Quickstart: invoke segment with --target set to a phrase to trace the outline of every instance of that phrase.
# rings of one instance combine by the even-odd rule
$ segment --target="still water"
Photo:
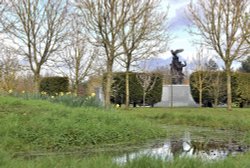
[[[190,132],[185,132],[182,138],[175,140],[168,139],[165,141],[160,143],[154,144],[151,147],[142,149],[135,152],[126,153],[114,158],[114,161],[118,163],[123,164],[136,158],[143,156],[147,156],[154,157],[166,160],[172,160],[176,157],[188,157],[197,158],[208,161],[218,160],[223,159],[230,155],[234,156],[239,154],[243,154],[244,152],[249,151],[249,146],[245,145],[242,145],[237,142],[231,142],[208,140],[202,140],[192,139]]]

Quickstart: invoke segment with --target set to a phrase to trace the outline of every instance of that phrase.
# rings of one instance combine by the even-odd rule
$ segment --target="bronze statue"
[[[187,65],[185,61],[184,60],[184,64],[179,61],[179,56],[178,58],[177,54],[184,51],[183,49],[178,49],[174,51],[172,49],[171,52],[173,56],[172,59],[172,63],[170,64],[171,68],[172,82],[172,84],[181,84],[183,83],[184,75],[182,71],[184,66],[185,67]]]

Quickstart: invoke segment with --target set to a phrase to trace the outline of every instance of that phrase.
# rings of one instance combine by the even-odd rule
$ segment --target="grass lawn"
[[[75,108],[69,107],[59,104],[36,100],[24,100],[16,98],[0,96],[0,167],[100,167],[104,168],[113,167],[168,167],[200,167],[250,167],[250,157],[248,154],[227,159],[223,161],[208,163],[204,163],[198,160],[188,159],[177,160],[168,163],[159,159],[146,157],[139,158],[125,165],[119,165],[116,163],[112,162],[112,158],[103,156],[103,154],[98,154],[94,157],[86,157],[61,155],[57,156],[49,155],[45,153],[79,152],[93,150],[106,149],[110,151],[115,151],[128,146],[146,142],[151,139],[155,139],[167,137],[172,133],[168,131],[162,126],[169,126],[178,125],[183,127],[190,126],[196,126],[216,129],[240,131],[244,133],[244,142],[250,145],[250,109],[233,109],[233,111],[229,112],[221,108],[172,108],[138,108],[126,110],[122,109],[114,109],[106,110],[99,108]],[[25,157],[16,157],[27,154],[34,153],[45,155],[44,156],[26,160]]]

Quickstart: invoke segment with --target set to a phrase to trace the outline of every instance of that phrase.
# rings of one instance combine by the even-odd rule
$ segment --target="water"
[[[211,161],[224,159],[230,155],[234,156],[245,152],[249,150],[249,147],[240,144],[236,142],[231,142],[208,140],[202,140],[192,139],[190,132],[185,132],[182,138],[178,139],[179,140],[168,139],[161,143],[153,144],[151,147],[133,152],[127,153],[114,158],[114,161],[118,163],[123,164],[136,158],[143,156],[147,156],[159,158],[165,160],[172,160],[176,157],[186,157],[197,158],[201,159],[205,161]]]
[[[168,161],[172,160],[177,157],[186,157],[197,158],[201,159],[205,161],[211,161],[224,159],[230,155],[234,156],[239,154],[243,154],[248,151],[249,151],[250,147],[244,144],[244,132],[229,130],[217,129],[213,130],[209,128],[202,127],[172,126],[166,126],[166,130],[170,138],[163,140],[155,140],[151,143],[138,146],[126,146],[122,147],[116,146],[105,146],[101,148],[87,149],[86,148],[82,151],[78,151],[47,153],[18,153],[14,154],[14,157],[23,157],[28,159],[32,159],[37,157],[48,156],[67,155],[67,156],[83,158],[84,157],[90,157],[98,155],[108,155],[114,158],[114,161],[121,164],[124,164],[129,161],[142,156],[147,156],[159,158]]]

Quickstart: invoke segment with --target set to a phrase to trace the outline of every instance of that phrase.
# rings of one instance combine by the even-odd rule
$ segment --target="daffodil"
[[[46,95],[48,93],[44,91],[41,92],[42,95]]]
[[[95,97],[97,95],[95,93],[91,93],[91,97]]]

